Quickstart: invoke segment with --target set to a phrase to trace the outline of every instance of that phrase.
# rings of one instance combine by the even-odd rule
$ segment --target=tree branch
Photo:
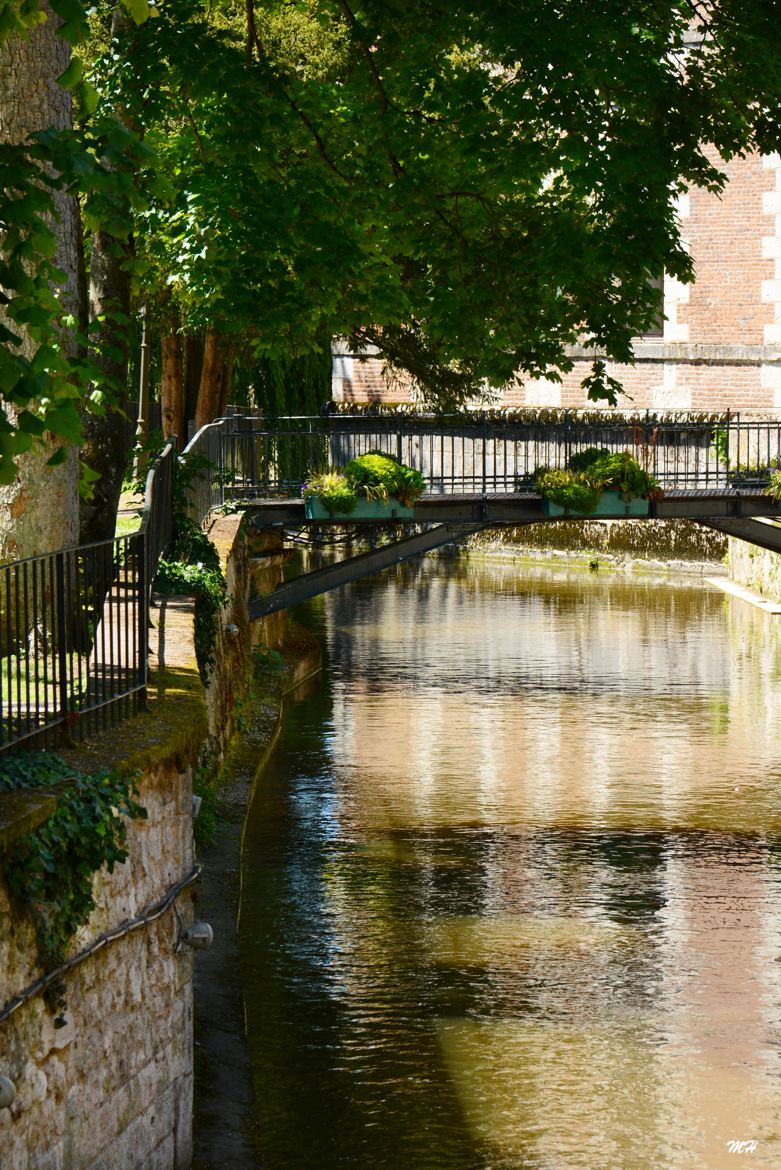
[[[182,95],[185,108],[185,116],[192,130],[200,153],[204,162],[208,164],[210,160],[203,141],[194,119],[190,108],[189,97],[187,86],[183,86]]]
[[[280,78],[275,75],[275,80],[282,96],[289,106],[309,132],[314,141],[320,155],[330,170],[346,183],[351,183],[350,177],[340,170],[328,154],[325,144],[319,132],[307,114],[300,108],[281,82]],[[268,63],[269,58],[258,32],[254,12],[254,0],[245,0],[247,27],[247,44],[246,48],[248,61],[252,62],[254,52]]]

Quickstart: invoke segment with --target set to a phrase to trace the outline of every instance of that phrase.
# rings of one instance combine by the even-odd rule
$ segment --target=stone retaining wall
[[[184,1170],[190,1165],[192,1093],[192,951],[185,947],[175,954],[179,921],[170,910],[154,923],[107,945],[68,974],[66,981],[66,1026],[56,1029],[53,1014],[39,994],[0,1025],[0,1072],[14,1082],[18,1094],[12,1107],[0,1110],[0,1166],[6,1170]],[[131,823],[128,832],[129,861],[96,879],[97,909],[71,945],[75,954],[99,935],[137,914],[193,869],[190,770],[158,765],[144,773],[138,790],[149,819]],[[34,934],[29,921],[14,913],[0,876],[0,997],[4,1004],[34,980],[37,974]],[[177,902],[184,923],[192,919],[192,900],[186,891]]]
[[[18,1097],[10,1108],[0,1109],[0,1170],[190,1170],[192,1151],[193,1053],[193,953],[187,946],[175,951],[180,928],[193,920],[193,896],[188,888],[177,899],[177,909],[102,948],[66,974],[66,1027],[59,1028],[40,994],[0,1024],[0,1073],[14,1081]],[[95,878],[96,910],[71,944],[72,955],[159,900],[193,870],[192,771],[206,743],[216,762],[228,744],[251,670],[253,641],[277,649],[284,641],[284,614],[249,628],[246,603],[253,589],[270,590],[281,580],[281,533],[246,538],[237,515],[216,519],[210,533],[222,555],[230,599],[220,619],[208,689],[204,692],[195,663],[191,601],[172,597],[159,604],[151,640],[158,661],[148,689],[150,712],[131,718],[106,735],[61,753],[84,772],[116,766],[139,773],[139,798],[149,817],[128,826],[128,862]],[[0,1009],[39,977],[32,923],[10,903],[0,867]],[[0,848],[51,814],[53,798],[0,796]]]
[[[498,528],[472,538],[469,543],[475,550],[487,544],[516,547],[520,550],[551,550],[588,555],[594,553],[620,558],[687,562],[722,561],[727,549],[727,538],[692,521],[634,520],[580,520],[525,525],[514,528]]]
[[[737,583],[757,591],[770,600],[781,603],[781,555],[772,552],[738,539],[730,539],[728,558],[730,577]]]

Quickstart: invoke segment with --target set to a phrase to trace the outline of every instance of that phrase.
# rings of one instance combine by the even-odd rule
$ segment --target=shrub
[[[350,461],[344,468],[344,476],[354,487],[363,489],[368,498],[380,498],[386,500],[392,495],[408,508],[423,494],[425,484],[421,473],[400,463],[395,457],[376,451],[358,457]]]

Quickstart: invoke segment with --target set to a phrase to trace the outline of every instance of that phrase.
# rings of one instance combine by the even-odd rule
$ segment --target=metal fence
[[[234,417],[213,423],[197,434],[187,450],[200,454],[211,467],[194,487],[191,504],[194,519],[201,519],[212,506],[262,496],[296,497],[310,474],[343,465],[358,455],[377,449],[391,454],[423,474],[428,494],[466,494],[503,495],[533,489],[535,473],[544,467],[563,468],[575,453],[593,446],[615,452],[628,451],[669,490],[720,490],[732,487],[764,487],[772,470],[781,467],[781,421],[743,421],[736,415],[717,421],[675,420],[587,421],[574,414],[557,422],[509,421],[486,417],[404,415],[392,417],[350,416],[346,415],[284,418],[265,428],[258,419]]]
[[[172,525],[171,489],[174,449],[170,443],[151,467],[147,479],[141,525],[137,532],[111,540],[77,547],[0,566],[0,752],[16,745],[53,746],[107,728],[144,705],[147,680],[149,609],[151,586],[158,560],[170,540]]]

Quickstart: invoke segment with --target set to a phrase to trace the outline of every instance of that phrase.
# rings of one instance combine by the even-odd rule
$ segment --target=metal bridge
[[[648,503],[646,519],[689,520],[781,553],[780,507],[766,492],[773,470],[781,468],[781,420],[746,421],[735,415],[699,420],[694,416],[630,417],[539,411],[512,418],[497,412],[450,416],[395,413],[387,415],[334,415],[277,419],[273,424],[254,418],[223,418],[199,431],[187,451],[203,456],[206,469],[192,485],[192,517],[200,521],[213,506],[232,505],[246,510],[254,527],[302,528],[316,522],[305,519],[301,487],[312,473],[339,466],[373,449],[389,453],[422,473],[427,489],[415,507],[413,519],[395,527],[400,536],[381,547],[297,578],[251,603],[250,617],[257,618],[295,604],[340,585],[487,528],[581,518],[567,513],[551,517],[534,489],[535,472],[541,468],[564,468],[573,454],[591,447],[632,454],[660,483],[664,496]],[[599,519],[627,519],[628,511],[619,500],[614,512],[600,513]],[[316,521],[318,525],[358,527],[371,521],[344,520]]]

